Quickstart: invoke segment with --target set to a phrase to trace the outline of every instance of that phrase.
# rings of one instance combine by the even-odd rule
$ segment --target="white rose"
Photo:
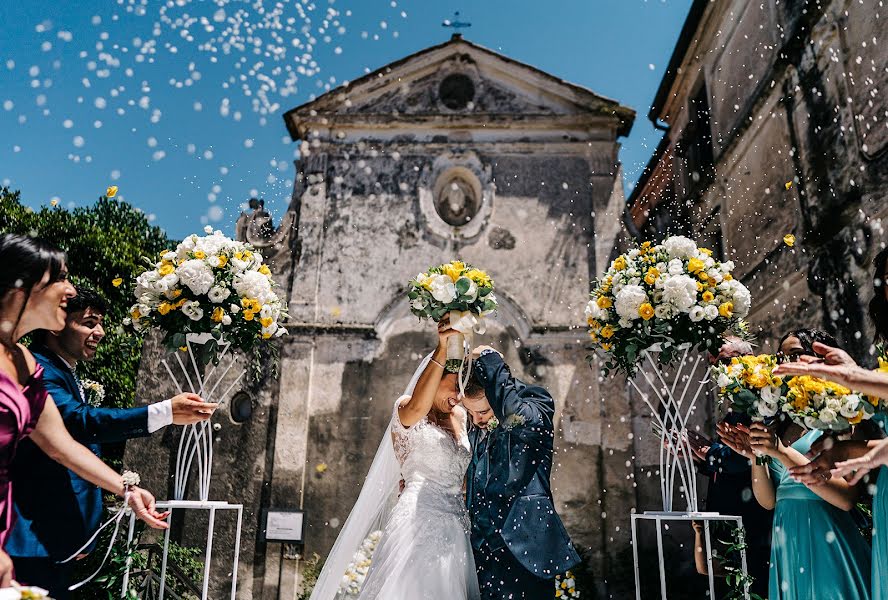
[[[825,424],[829,425],[835,423],[837,420],[837,413],[833,410],[829,408],[825,408],[819,412],[819,420]]]
[[[692,240],[683,236],[673,236],[665,239],[662,245],[671,257],[684,258],[689,258],[695,256],[697,249],[696,243]]]
[[[728,386],[732,381],[730,377],[726,373],[719,371],[716,380],[717,386],[720,388],[724,388]]]
[[[430,291],[435,300],[446,304],[455,300],[457,296],[457,293],[455,285],[449,276],[440,274],[435,274],[430,285]]]
[[[704,319],[705,315],[704,312],[704,308],[698,305],[694,305],[689,312],[689,317],[692,322],[698,322]]]
[[[704,309],[704,313],[705,319],[711,321],[715,319],[719,316],[718,309],[715,305],[707,305]]]
[[[584,311],[586,319],[602,320],[604,311],[600,308],[595,300],[592,300],[588,302]]]
[[[672,259],[668,264],[667,270],[670,275],[679,275],[685,273],[684,263],[679,259]]]
[[[859,411],[861,400],[859,396],[855,394],[853,394],[846,397],[843,405],[840,410],[841,415],[846,418],[851,418],[857,415]]]
[[[217,304],[222,302],[229,297],[231,292],[228,288],[219,286],[214,286],[209,290],[208,295],[210,301]]]
[[[616,296],[615,308],[618,315],[623,319],[630,321],[639,318],[638,310],[640,306],[648,300],[646,293],[640,286],[634,285],[629,285],[622,288]]]
[[[685,275],[676,275],[669,278],[664,282],[663,291],[663,301],[671,304],[683,312],[687,312],[694,306],[697,292],[697,284],[693,279]]]
[[[232,322],[231,316],[227,314],[225,314],[222,319],[222,324],[226,326],[230,325]]]
[[[638,257],[640,253],[639,249],[633,248],[633,249],[629,251],[627,255],[629,259],[634,259]]]
[[[213,284],[214,280],[213,274],[211,268],[202,260],[193,259],[186,261],[178,267],[177,273],[182,284],[190,288],[193,293],[197,295],[202,295],[207,293]]]
[[[184,314],[193,321],[197,321],[203,318],[204,313],[200,306],[200,303],[197,301],[189,301],[184,304],[181,309],[183,314]]]
[[[420,311],[424,309],[426,304],[425,300],[421,297],[414,299],[411,303],[411,307],[415,310]]]

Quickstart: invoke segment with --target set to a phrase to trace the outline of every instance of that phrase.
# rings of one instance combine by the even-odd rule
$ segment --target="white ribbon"
[[[470,355],[471,351],[474,347],[474,334],[483,335],[486,331],[486,324],[482,315],[477,315],[469,311],[451,311],[449,315],[451,328],[459,332],[461,336],[454,336],[450,339],[457,339],[456,345],[461,343],[462,349],[458,354],[451,356],[451,346],[448,341],[448,359],[461,360],[458,376],[460,394],[464,395],[471,373],[472,362]]]
[[[96,571],[86,579],[69,587],[69,591],[75,590],[89,582],[99,574],[104,566],[110,554],[117,537],[121,523],[128,510],[131,492],[127,486],[124,497],[124,503],[120,510],[106,522],[100,526],[84,545],[69,557],[58,564],[64,564],[76,558],[82,551],[86,550],[104,529],[111,524],[114,523],[114,533],[112,534],[110,542],[100,565]]]

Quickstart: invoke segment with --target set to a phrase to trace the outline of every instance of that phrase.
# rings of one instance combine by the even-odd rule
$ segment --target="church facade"
[[[481,340],[502,350],[517,376],[549,388],[557,402],[554,492],[558,511],[598,577],[604,577],[613,527],[608,512],[627,522],[632,485],[624,477],[632,446],[624,400],[602,398],[597,373],[588,367],[584,315],[590,280],[606,266],[625,208],[617,140],[631,129],[635,112],[613,101],[455,36],[448,41],[397,61],[284,114],[291,137],[301,144],[292,201],[278,228],[269,227],[270,216],[258,204],[238,222],[237,235],[261,248],[289,301],[289,336],[281,340],[280,377],[246,385],[222,414],[249,407],[247,420],[217,416],[213,496],[246,504],[239,587],[242,598],[296,598],[313,555],[325,556],[351,509],[398,398],[419,361],[435,344],[435,327],[411,316],[405,294],[407,281],[426,268],[458,257],[487,271],[495,281],[500,307]],[[262,509],[305,511],[305,547],[262,542],[257,535]],[[150,488],[162,490],[170,465],[155,460],[138,466]],[[151,358],[161,350],[149,343],[141,365],[144,385],[165,386]],[[138,442],[130,445],[127,457],[139,461]],[[231,532],[220,524],[222,539]]]

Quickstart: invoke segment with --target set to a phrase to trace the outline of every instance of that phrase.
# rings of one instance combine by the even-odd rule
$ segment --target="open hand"
[[[748,433],[735,426],[733,426],[724,421],[717,423],[717,430],[719,437],[725,445],[738,454],[748,459],[753,460],[756,456],[751,446]]]
[[[169,524],[163,521],[169,514],[168,512],[160,513],[156,510],[155,499],[151,493],[134,485],[131,489],[129,499],[129,505],[133,510],[137,518],[143,521],[151,527],[155,529],[165,529],[169,528]]]
[[[763,455],[775,456],[779,453],[780,443],[776,433],[776,429],[773,425],[769,426],[757,422],[751,424],[748,429],[742,425],[738,425],[738,429],[744,430],[749,436],[749,442],[752,449]]]
[[[823,485],[832,478],[831,470],[835,467],[835,463],[845,458],[843,443],[829,436],[824,436],[817,440],[806,455],[811,460],[808,464],[791,467],[788,472],[795,480],[809,486]]]
[[[882,439],[875,447],[862,457],[837,463],[832,471],[833,476],[840,476],[844,477],[853,473],[852,477],[847,481],[852,485],[856,484],[868,473],[873,469],[881,466],[888,465],[888,439]]]
[[[711,447],[712,441],[706,437],[694,431],[687,431],[687,438],[692,454],[693,459],[698,462],[702,462],[706,460],[707,455]]]
[[[842,384],[847,384],[853,372],[859,368],[854,359],[843,350],[815,342],[812,347],[819,356],[802,355],[797,362],[785,363],[777,366],[774,371],[774,375],[788,375],[792,376],[807,375],[827,379]]]
[[[13,570],[13,564],[9,555],[0,548],[0,588],[5,588],[10,586],[12,582]]]
[[[200,422],[209,419],[218,406],[218,403],[212,403],[204,402],[200,396],[192,393],[183,393],[171,398],[173,417],[173,424],[178,425],[188,425]]]
[[[475,360],[479,358],[481,353],[485,350],[492,350],[496,352],[502,356],[500,352],[490,346],[485,345],[481,345],[473,349],[471,355],[472,359]]]

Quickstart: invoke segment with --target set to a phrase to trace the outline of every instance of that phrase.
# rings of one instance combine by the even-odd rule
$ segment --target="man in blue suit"
[[[198,395],[181,394],[171,399],[143,407],[127,409],[103,408],[91,405],[77,372],[78,362],[92,360],[104,335],[103,321],[108,307],[106,300],[91,290],[78,288],[78,295],[68,302],[65,328],[59,332],[38,332],[30,349],[44,369],[43,382],[58,408],[71,435],[101,457],[101,443],[116,443],[147,435],[167,425],[195,423],[209,418],[217,405],[203,402]],[[12,469],[17,520],[5,548],[13,560],[16,576],[20,581],[46,588],[56,600],[68,599],[72,564],[56,564],[80,548],[98,527],[102,516],[102,498],[99,488],[76,475],[48,457],[29,439],[20,444]]]
[[[498,352],[482,345],[473,352],[475,378],[484,391],[483,396],[471,388],[466,390],[463,405],[471,416],[474,426],[470,433],[472,459],[468,468],[466,500],[472,523],[471,537],[482,596],[485,600],[539,600],[555,596],[554,577],[577,565],[580,560],[559,517],[555,511],[550,485],[554,440],[554,400],[544,388],[525,384],[514,377]]]

